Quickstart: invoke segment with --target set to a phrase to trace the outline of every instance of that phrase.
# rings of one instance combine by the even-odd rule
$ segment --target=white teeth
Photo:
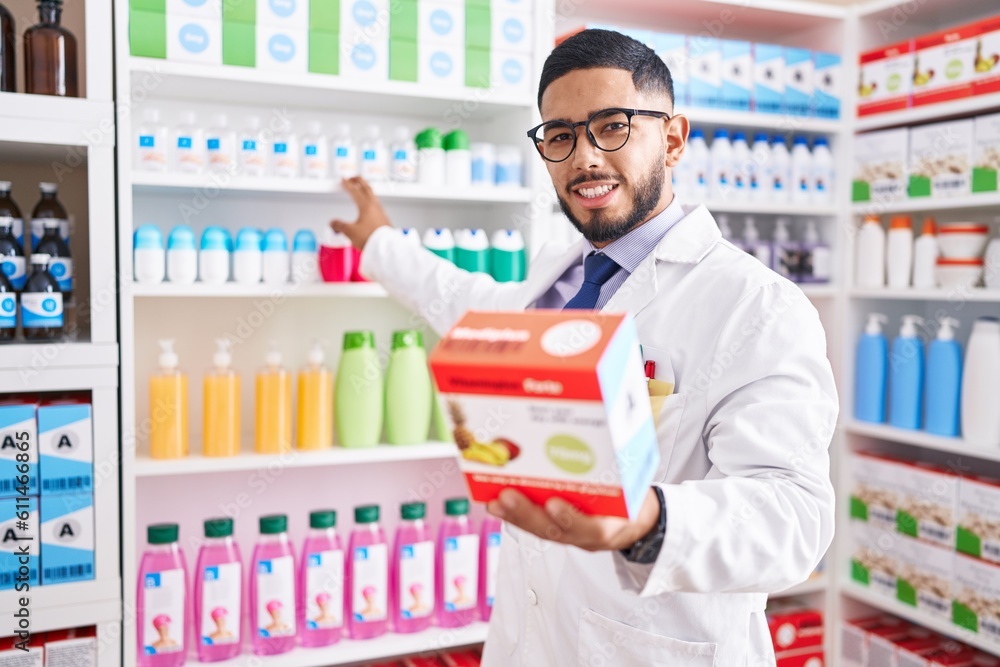
[[[582,188],[576,192],[585,198],[594,198],[602,196],[614,189],[615,185],[602,185],[602,186],[591,188]]]

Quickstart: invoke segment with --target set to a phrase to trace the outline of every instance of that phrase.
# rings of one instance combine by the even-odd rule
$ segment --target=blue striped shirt
[[[536,308],[562,309],[580,289],[584,281],[584,258],[594,252],[600,252],[611,258],[621,267],[602,287],[595,309],[599,310],[604,307],[642,262],[656,247],[670,228],[684,217],[684,212],[676,195],[666,209],[643,224],[601,249],[595,248],[588,243],[579,261],[566,270],[547,292],[534,303]]]

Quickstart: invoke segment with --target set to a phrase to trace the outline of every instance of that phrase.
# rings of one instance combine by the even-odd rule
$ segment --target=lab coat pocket
[[[577,665],[584,667],[714,667],[717,644],[683,641],[645,631],[608,618],[589,609],[583,609],[579,631]]]
[[[683,418],[687,395],[686,393],[669,395],[664,401],[658,415],[655,415],[657,440],[660,452],[660,463],[653,481],[662,483],[666,478],[668,468]]]

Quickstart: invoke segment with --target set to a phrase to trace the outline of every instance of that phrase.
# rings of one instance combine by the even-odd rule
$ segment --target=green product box
[[[416,41],[392,39],[389,45],[389,80],[416,82],[418,78],[418,49]]]
[[[166,14],[162,13],[142,11],[132,9],[129,13],[129,28],[130,50],[132,56],[166,59],[167,39]]]
[[[484,49],[472,48],[466,47],[466,79],[465,84],[467,87],[480,88],[490,88],[491,80],[491,54],[489,49]]]
[[[340,29],[340,22],[341,4],[340,0],[310,0],[309,9],[309,30],[330,33],[338,36]]]
[[[395,0],[391,3],[390,18],[390,40],[402,40],[414,42],[418,40],[419,21],[418,6],[417,0]]]
[[[930,178],[924,176],[910,175],[907,193],[910,198],[930,197],[932,189],[932,182]]]
[[[166,12],[166,0],[129,0],[129,6],[130,10],[134,10],[146,12],[154,12],[162,14]]]
[[[238,22],[223,22],[222,29],[222,49],[223,64],[228,65],[251,67],[256,67],[256,25]]]
[[[256,0],[223,0],[223,22],[240,23],[256,25]]]
[[[488,5],[484,6],[477,5],[474,0],[466,0],[466,46],[489,50],[491,46],[491,13]]]
[[[339,75],[339,57],[340,45],[338,33],[315,30],[310,30],[308,36],[308,71],[312,73],[335,75]]]

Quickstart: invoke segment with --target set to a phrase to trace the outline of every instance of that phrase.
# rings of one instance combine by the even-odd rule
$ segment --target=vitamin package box
[[[753,105],[755,111],[763,113],[780,113],[784,112],[785,92],[785,55],[784,48],[776,45],[760,44],[754,44],[754,74]]]
[[[959,554],[955,554],[955,579],[954,583],[955,597],[953,605],[953,623],[993,641],[1000,642],[1000,566]]]
[[[738,111],[749,111],[751,107],[751,96],[753,85],[754,68],[751,43],[745,41],[724,40],[721,42],[722,64],[721,107],[727,109]]]
[[[878,665],[882,667],[910,667],[910,656],[931,652],[939,649],[942,643],[941,637],[930,631],[916,626],[910,626],[906,635],[889,637],[873,635],[869,639],[869,665]]]
[[[961,480],[959,488],[958,521],[956,545],[957,551],[993,563],[1000,564],[1000,480],[966,477]]]
[[[793,115],[808,116],[811,112],[814,91],[813,87],[814,71],[813,53],[806,49],[786,47],[785,52],[785,112]]]
[[[14,590],[21,592],[39,584],[39,505],[37,495],[21,498],[0,498],[0,535],[4,536],[0,543],[0,590]]]
[[[775,655],[775,663],[776,667],[823,667],[825,655],[823,647],[810,647],[801,649],[793,649],[785,651],[778,651]]]
[[[43,495],[40,502],[41,578],[42,585],[92,580],[94,576],[95,524],[92,493],[71,493],[58,495]]]
[[[899,576],[901,571],[900,554],[900,543],[907,539],[892,532],[884,531],[872,526],[856,521],[851,521],[848,528],[848,551],[850,555],[850,576],[853,581],[888,598],[897,599]]]
[[[865,452],[856,452],[850,458],[851,479],[853,483],[850,499],[850,515],[852,520],[865,523],[885,531],[896,531],[898,522],[898,514],[901,504],[905,484],[909,471],[906,463]]]
[[[923,540],[954,551],[960,478],[946,469],[922,462],[914,462],[903,466],[900,503],[897,513],[897,529],[903,534]]]
[[[908,193],[910,197],[952,197],[970,194],[972,189],[972,169],[975,147],[975,120],[969,119],[920,126],[910,129],[909,148],[910,152]]]
[[[813,104],[814,113],[817,117],[833,119],[838,119],[840,116],[843,91],[841,87],[842,73],[843,72],[841,55],[818,52],[814,54]]]
[[[854,150],[854,171],[852,179],[852,200],[856,202],[865,202],[869,201],[884,202],[898,201],[906,198],[908,185],[908,165],[910,157],[910,133],[907,127],[860,134],[855,137]]]
[[[1000,113],[975,117],[975,138],[976,152],[973,164],[972,183],[972,191],[976,193],[981,192],[998,192],[998,172],[1000,172]]]
[[[979,95],[1000,92],[1000,14],[983,21],[979,24],[979,37],[974,62],[974,70],[972,83],[973,89],[973,94]]]
[[[718,108],[721,104],[722,85],[723,81],[722,70],[722,55],[721,42],[715,38],[703,36],[689,36],[687,40],[689,61],[690,65],[688,70],[690,103],[694,106],[709,108]]]
[[[0,667],[44,667],[44,649],[39,640],[42,633],[30,632],[30,638],[26,644],[20,637],[14,636],[0,638]]]
[[[912,106],[920,106],[964,98],[972,95],[972,83],[977,40],[979,29],[977,25],[968,25],[921,36],[914,40],[914,60]]]
[[[538,504],[558,495],[585,513],[635,518],[661,460],[635,324],[628,316],[575,312],[469,312],[442,338],[430,356],[430,364],[461,455],[460,463],[473,499],[482,503],[495,499],[503,488],[513,487]]]
[[[841,667],[875,667],[869,660],[870,646],[873,637],[894,638],[904,638],[909,632],[910,625],[904,621],[895,617],[885,614],[843,622],[841,633]]]
[[[914,67],[913,41],[906,41],[880,48],[860,55],[859,62],[858,107],[857,112],[859,116],[904,109],[909,106],[912,87],[912,75]]]
[[[686,43],[686,36],[679,34],[655,33],[653,37],[653,49],[668,68],[671,74],[674,92],[674,107],[687,106],[689,99],[689,86],[688,59]]]
[[[39,467],[40,487],[42,495],[72,492],[93,492],[93,431],[91,405],[82,403],[50,404],[40,406],[37,411],[39,450]]]
[[[822,647],[824,638],[823,627],[823,615],[821,611],[795,600],[778,600],[767,604],[766,615],[773,646],[776,651],[788,651]]]
[[[944,620],[951,618],[952,587],[955,553],[953,549],[942,547],[919,540],[901,539],[894,542],[894,549],[898,556],[899,573],[897,581],[897,599],[931,616]]]
[[[38,493],[38,444],[37,425],[35,417],[35,404],[12,401],[5,404],[0,403],[0,498],[11,497],[18,495],[33,495]],[[27,487],[19,489],[19,478],[23,474],[27,475]],[[20,466],[27,465],[27,472],[24,474]]]

